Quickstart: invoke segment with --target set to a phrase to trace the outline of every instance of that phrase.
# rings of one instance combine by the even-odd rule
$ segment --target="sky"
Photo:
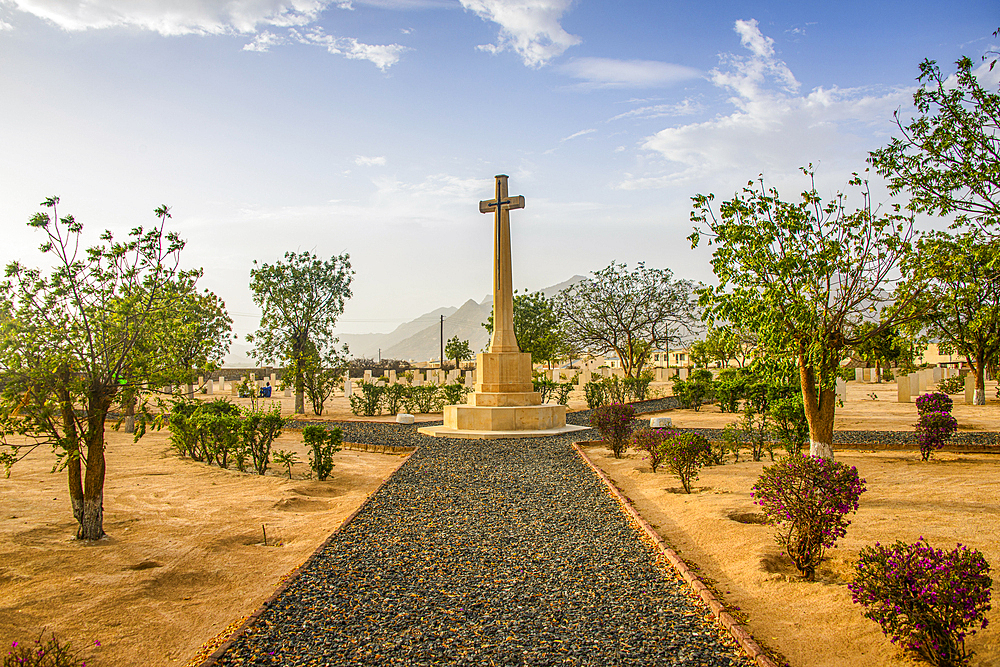
[[[510,175],[510,194],[525,196],[526,208],[511,214],[514,286],[534,290],[603,268],[613,262],[670,268],[678,278],[712,281],[708,249],[689,249],[691,196],[711,192],[726,200],[760,173],[788,199],[807,187],[798,169],[812,162],[822,196],[844,189],[851,172],[864,170],[866,155],[898,133],[892,113],[909,114],[920,61],[931,57],[949,73],[963,54],[976,61],[997,45],[1000,5],[993,1],[699,2],[589,0],[0,0],[0,261],[46,267],[38,232],[25,224],[46,196],[60,196],[60,215],[71,213],[84,225],[85,243],[94,244],[105,228],[120,236],[136,225],[152,225],[157,205],[171,206],[170,226],[187,241],[182,264],[205,269],[201,284],[225,299],[240,341],[261,324],[247,284],[253,261],[274,263],[287,251],[349,255],[356,275],[338,332],[384,332],[435,308],[482,300],[492,289],[492,218],[478,213],[478,200],[492,198],[494,174]],[[877,201],[888,198],[877,176],[871,176]],[[980,80],[996,87],[1000,67]]]

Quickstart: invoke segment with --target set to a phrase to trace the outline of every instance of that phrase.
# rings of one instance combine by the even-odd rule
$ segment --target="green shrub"
[[[620,458],[622,453],[625,449],[630,437],[633,425],[634,410],[631,406],[620,404],[609,404],[593,410],[590,419],[590,426],[598,431],[603,441],[611,450],[616,458]]]
[[[692,372],[688,380],[682,380],[678,377],[673,380],[673,394],[678,400],[683,408],[699,411],[706,400],[710,400],[714,397],[715,383],[709,370],[699,369]]]
[[[356,386],[356,391],[353,391],[349,399],[351,407],[352,413],[356,415],[372,416],[381,414],[381,408],[383,395],[385,391],[385,387],[377,383],[360,381]]]
[[[843,537],[850,522],[846,517],[848,513],[857,511],[860,496],[865,490],[864,480],[859,478],[857,470],[842,463],[818,457],[789,456],[764,469],[753,489],[752,496],[764,511],[770,524],[777,525],[776,540],[806,579],[812,581],[815,577],[815,570],[823,558],[826,549],[834,546],[837,538]]]
[[[593,410],[607,404],[607,397],[605,396],[604,385],[599,381],[589,381],[584,386],[585,398],[589,409]]]
[[[644,372],[636,378],[623,378],[622,383],[626,394],[630,400],[639,401],[646,400],[649,392],[649,386],[653,379],[652,372]]]
[[[938,385],[939,391],[945,394],[958,394],[964,392],[965,388],[965,375],[943,379]]]
[[[406,406],[408,412],[417,413],[433,413],[441,410],[440,398],[437,385],[429,384],[424,384],[419,386],[411,386],[409,388]]]
[[[732,368],[727,368],[720,371],[715,388],[715,396],[719,407],[722,412],[735,413],[739,410],[739,405],[744,396],[747,383],[747,374],[742,369]]]
[[[315,473],[318,480],[323,481],[327,479],[334,466],[332,458],[334,453],[341,450],[342,442],[342,430],[338,427],[329,430],[320,425],[306,425],[302,430],[304,441],[310,448],[309,461],[310,467]]]
[[[401,383],[395,383],[385,387],[383,395],[383,400],[385,408],[388,414],[394,415],[399,413],[407,401],[410,387]]]
[[[802,448],[809,442],[809,431],[808,422],[805,416],[804,406],[801,391],[791,395],[771,401],[768,406],[768,414],[772,423],[772,429],[777,441],[785,451],[787,455],[800,455]]]
[[[698,473],[710,451],[707,439],[699,434],[670,432],[664,443],[665,451],[663,465],[676,475],[680,481],[685,492],[691,494],[691,482],[698,478]]]
[[[439,388],[440,400],[441,405],[450,405],[465,404],[467,395],[473,390],[467,387],[462,383],[457,382],[443,385]]]
[[[915,428],[918,438],[918,443],[923,462],[929,460],[933,449],[940,449],[948,439],[952,437],[957,430],[957,420],[948,412],[938,411],[936,412],[926,412],[921,414]]]
[[[980,552],[960,545],[950,552],[931,548],[922,538],[912,545],[897,541],[893,546],[876,545],[863,548],[859,554],[854,581],[848,585],[853,601],[865,608],[864,616],[876,622],[891,641],[917,653],[934,666],[951,667],[968,664],[973,653],[966,651],[964,639],[987,625],[986,612],[990,610],[992,580],[989,576],[990,567]]]
[[[294,451],[275,450],[272,457],[273,460],[276,464],[285,466],[287,470],[288,478],[292,479],[291,467],[297,462],[297,455]]]
[[[270,461],[271,446],[275,438],[279,436],[287,420],[280,416],[280,407],[276,406],[272,410],[264,412],[249,410],[244,410],[239,432],[242,447],[248,454],[257,475],[265,475]]]
[[[742,434],[737,424],[730,423],[725,425],[717,442],[712,445],[712,459],[715,465],[719,465],[724,463],[726,454],[730,452],[734,455],[734,462],[739,463],[739,454],[743,439]]]
[[[921,395],[915,399],[915,404],[919,415],[922,415],[933,412],[945,412],[950,413],[953,408],[953,401],[947,394],[940,392],[934,392]]]

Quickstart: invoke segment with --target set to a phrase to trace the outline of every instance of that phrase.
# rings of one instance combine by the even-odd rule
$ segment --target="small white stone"
[[[396,423],[405,424],[414,424],[414,416],[410,414],[402,413],[398,413],[396,417]]]
[[[650,419],[650,426],[653,428],[667,428],[671,427],[672,423],[671,418],[667,417],[654,417]]]

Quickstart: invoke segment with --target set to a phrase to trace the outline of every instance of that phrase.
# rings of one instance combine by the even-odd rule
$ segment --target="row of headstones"
[[[239,382],[227,382],[224,375],[220,375],[218,379],[199,377],[196,385],[188,385],[179,387],[184,393],[193,394],[195,390],[205,389],[205,393],[209,395],[229,393],[233,396],[238,396],[238,383],[250,379],[258,390],[264,387],[267,382],[271,384],[273,393],[277,391],[278,382],[277,375],[272,373],[269,378],[265,377],[258,379],[255,374],[242,377]],[[292,391],[290,387],[284,390],[284,397],[292,397]],[[167,385],[162,390],[167,393],[171,393],[174,387]],[[272,398],[277,394],[272,393]]]
[[[944,379],[958,376],[960,370],[956,368],[947,368],[935,367],[917,371],[908,375],[897,376],[897,402],[914,402],[918,396],[933,390],[934,386]],[[966,376],[965,391],[965,400],[966,404],[972,404],[975,387],[975,377],[971,373]]]

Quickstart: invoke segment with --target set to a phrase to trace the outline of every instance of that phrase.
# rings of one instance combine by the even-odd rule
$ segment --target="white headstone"
[[[943,378],[943,369],[940,367],[935,367],[932,369],[932,379],[934,383],[940,382]]]
[[[283,396],[287,397],[291,397],[292,395],[292,390],[291,386],[287,386],[284,390]]]
[[[349,375],[345,375],[344,382],[344,394],[345,398],[350,398],[352,394],[352,381]]]
[[[687,380],[689,375],[689,369],[685,367],[684,368],[680,368],[678,372],[679,378],[682,380]]]
[[[836,380],[836,392],[838,397],[841,401],[846,402],[847,400],[847,384],[845,380],[838,377]]]
[[[363,379],[365,383],[370,383],[372,379],[372,374],[371,370],[365,370],[364,372]]]
[[[910,393],[912,398],[914,399],[924,392],[920,389],[920,378],[919,373],[913,372],[915,373],[910,373],[907,377],[910,382]]]
[[[405,424],[414,424],[414,416],[410,414],[402,413],[396,414],[396,423]]]
[[[860,382],[864,382],[864,369],[859,367],[855,369],[855,381]]]
[[[474,375],[472,371],[464,371],[464,382],[465,386],[470,388],[474,386]]]
[[[974,373],[970,372],[965,377],[965,404],[972,405],[974,401],[975,389],[976,382]]]
[[[448,372],[447,379],[448,384],[456,382],[460,371],[457,369],[453,369]]]
[[[672,425],[672,419],[668,417],[654,417],[650,419],[650,427],[655,428],[670,428]]]
[[[415,370],[411,372],[413,376],[412,382],[412,386],[421,386],[423,383],[423,375],[421,370]]]
[[[214,381],[210,379],[207,383],[206,390],[208,395],[213,395],[214,393]]]
[[[901,375],[896,378],[897,384],[897,402],[904,403],[912,402],[913,400],[910,389],[910,380],[909,376]]]
[[[397,378],[396,371],[394,370],[389,370],[388,373],[388,380],[389,384],[396,384],[397,382]]]

